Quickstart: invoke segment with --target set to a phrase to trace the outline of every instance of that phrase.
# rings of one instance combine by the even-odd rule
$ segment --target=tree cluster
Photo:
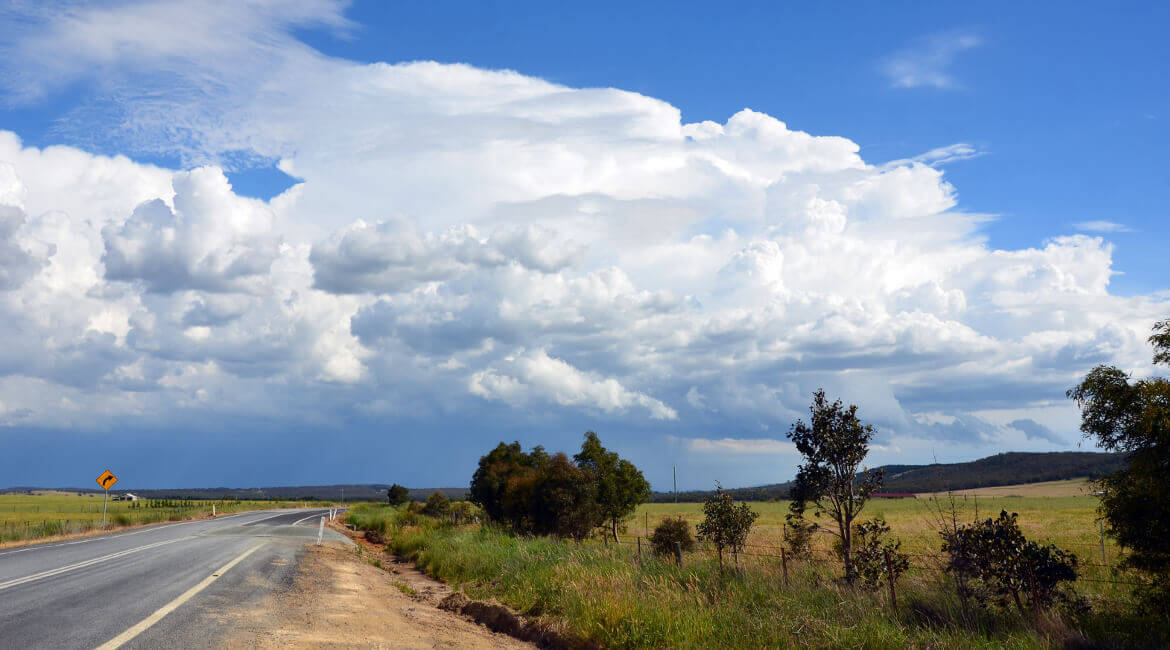
[[[506,444],[502,442],[480,460],[470,486],[470,501],[480,506],[491,521],[506,525],[519,534],[548,535],[581,540],[603,525],[616,540],[620,523],[649,498],[650,488],[642,473],[631,463],[603,447],[595,432],[586,432],[581,451],[571,459],[563,453],[549,455],[540,445],[525,453],[519,443]]]
[[[1131,382],[1128,374],[1116,367],[1101,365],[1093,369],[1080,384],[1068,391],[1068,396],[1076,401],[1082,412],[1081,432],[1104,449],[1127,453],[1129,462],[1126,467],[1098,481],[1103,491],[1099,510],[1108,524],[1108,533],[1129,551],[1121,566],[1142,571],[1149,579],[1141,594],[1164,615],[1170,616],[1170,380],[1158,376]],[[1156,323],[1149,339],[1154,349],[1153,363],[1170,364],[1170,319]]]

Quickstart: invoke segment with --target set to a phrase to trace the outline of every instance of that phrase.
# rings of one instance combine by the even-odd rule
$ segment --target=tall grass
[[[607,647],[624,648],[690,647],[694,648],[827,647],[1040,648],[1101,643],[1157,647],[1170,640],[1169,636],[1124,629],[1119,617],[1097,613],[1076,621],[1053,612],[1038,618],[1010,613],[988,613],[961,605],[944,576],[924,572],[900,583],[898,613],[891,613],[885,595],[842,587],[830,567],[807,565],[792,568],[787,586],[778,563],[756,562],[739,571],[721,572],[710,555],[693,554],[680,569],[671,562],[648,557],[640,559],[630,546],[581,545],[545,538],[517,538],[494,528],[454,527],[431,520],[408,523],[387,506],[359,506],[350,511],[347,521],[360,528],[373,529],[389,537],[388,549],[415,562],[422,569],[480,599],[494,598],[520,611]]]

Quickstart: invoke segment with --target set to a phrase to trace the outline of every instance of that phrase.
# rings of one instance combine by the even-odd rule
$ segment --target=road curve
[[[214,519],[163,524],[114,534],[0,550],[0,648],[116,648],[209,647],[230,632],[217,622],[217,613],[256,601],[275,589],[290,585],[298,562],[308,544],[316,543],[319,519],[329,511],[321,509],[248,512]],[[326,529],[326,539],[348,543],[344,537]]]

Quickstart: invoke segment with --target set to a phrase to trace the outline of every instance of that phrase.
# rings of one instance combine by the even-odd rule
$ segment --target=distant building
[[[913,493],[874,493],[869,496],[872,498],[880,498],[895,499],[910,498],[915,499],[918,497]]]
[[[126,493],[120,497],[120,500],[129,501],[138,501],[139,497],[131,493]]]

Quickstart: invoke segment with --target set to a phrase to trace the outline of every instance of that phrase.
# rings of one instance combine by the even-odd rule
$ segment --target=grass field
[[[31,494],[0,494],[0,544],[11,543],[66,535],[83,534],[101,528],[103,500],[101,495],[66,492],[44,491]],[[114,528],[165,521],[175,521],[211,516],[213,503],[218,514],[260,509],[301,506],[302,502],[240,501],[181,501],[153,502],[160,507],[149,507],[149,501],[130,502],[110,500],[107,505],[107,528]]]
[[[968,496],[999,497],[1013,496],[1026,497],[1045,497],[1088,496],[1093,494],[1094,490],[1092,482],[1085,478],[1041,482],[1028,484],[988,487],[965,490],[955,493]],[[945,496],[946,492],[920,494],[919,498],[934,496]]]
[[[997,515],[1001,509],[1018,513],[1021,527],[1029,538],[1044,543],[1053,543],[1087,556],[1093,553],[1100,559],[1100,531],[1097,521],[1097,498],[1088,494],[1073,496],[1016,496],[1030,493],[1021,486],[1013,486],[1003,494],[989,493],[955,493],[960,523]],[[862,513],[863,518],[881,517],[889,523],[895,535],[902,540],[904,549],[914,552],[938,551],[939,541],[936,522],[938,506],[951,507],[946,494],[936,496],[922,495],[913,499],[874,499],[867,503]],[[654,503],[641,506],[634,517],[627,522],[627,537],[645,536],[665,516],[682,516],[695,526],[702,518],[702,503]],[[751,507],[760,514],[749,540],[750,544],[767,548],[780,545],[789,501],[751,502]],[[1117,548],[1106,538],[1106,556],[1116,558]],[[1039,491],[1068,490],[1072,487],[1043,484]],[[827,534],[820,536],[820,548],[829,549],[831,541]],[[822,517],[821,526],[830,526],[832,522]]]
[[[891,614],[885,592],[864,592],[839,585],[840,564],[831,558],[829,537],[821,534],[814,562],[787,562],[787,578],[777,554],[787,502],[751,503],[761,514],[738,572],[720,573],[709,549],[687,555],[683,567],[637,554],[637,538],[664,516],[682,515],[693,524],[700,520],[701,504],[645,504],[628,523],[621,546],[592,540],[582,545],[543,538],[517,538],[494,529],[456,528],[426,518],[404,519],[387,506],[359,505],[346,519],[357,527],[378,529],[388,536],[390,549],[415,561],[422,569],[468,592],[473,598],[493,598],[585,639],[620,648],[715,647],[1033,648],[1062,647],[1170,647],[1170,631],[1134,612],[1128,587],[1111,583],[1123,579],[1102,566],[1094,496],[977,496],[957,497],[961,521],[996,515],[1001,507],[1017,513],[1027,536],[1073,550],[1082,557],[1081,579],[1074,588],[1093,606],[1089,615],[1051,613],[1038,619],[1010,612],[988,613],[961,606],[946,575],[939,570],[939,543],[929,498],[871,501],[863,516],[884,516],[912,554],[913,570],[899,582],[899,610]],[[1117,561],[1117,548],[1107,543],[1108,565]]]

